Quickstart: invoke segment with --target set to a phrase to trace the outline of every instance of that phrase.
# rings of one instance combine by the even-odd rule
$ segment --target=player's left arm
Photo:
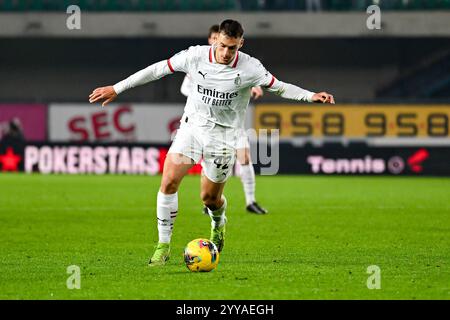
[[[272,76],[271,85],[266,87],[266,91],[267,90],[281,96],[282,97],[288,99],[302,101],[320,103],[326,103],[335,104],[334,96],[326,92],[320,92],[316,93],[299,87],[295,85],[283,82],[277,79]]]
[[[326,92],[320,92],[316,93],[299,87],[295,85],[281,81],[277,79],[269,72],[265,68],[258,60],[253,58],[251,62],[254,67],[252,68],[255,72],[255,76],[253,86],[260,86],[266,89],[267,91],[272,92],[286,99],[309,102],[324,103],[329,103],[333,104],[335,103],[333,95]]]

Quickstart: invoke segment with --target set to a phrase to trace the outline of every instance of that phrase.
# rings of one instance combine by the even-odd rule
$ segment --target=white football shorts
[[[191,159],[196,163],[201,162],[203,172],[208,179],[216,183],[224,183],[232,173],[234,164],[236,159],[236,146],[238,130],[221,126],[210,122],[200,124],[189,121],[189,116],[187,123],[184,116],[180,126],[177,132],[168,153],[179,153]]]

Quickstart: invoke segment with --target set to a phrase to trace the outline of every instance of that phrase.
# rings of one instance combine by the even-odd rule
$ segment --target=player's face
[[[232,61],[238,50],[242,47],[243,41],[242,37],[236,38],[227,36],[223,33],[220,33],[217,38],[216,43],[217,47],[215,56],[216,60],[219,64],[228,64]]]
[[[211,45],[215,43],[218,37],[218,33],[211,33],[210,37],[208,39],[208,44]]]

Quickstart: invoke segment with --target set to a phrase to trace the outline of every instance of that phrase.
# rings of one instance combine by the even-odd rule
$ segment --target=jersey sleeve
[[[151,65],[146,68],[139,71],[125,79],[115,84],[113,87],[116,93],[119,94],[129,89],[160,79],[160,78],[178,71],[188,73],[189,67],[195,57],[196,47],[191,47],[178,53],[169,59],[158,62]]]
[[[255,78],[253,86],[260,86],[264,89],[268,91],[278,95],[286,99],[294,100],[299,101],[312,102],[313,95],[315,94],[314,92],[307,90],[291,84],[283,82],[277,79],[269,72],[266,69],[258,60],[253,58],[256,64],[255,71]]]
[[[192,64],[193,60],[196,58],[197,46],[192,46],[187,49],[181,51],[176,54],[167,60],[167,63],[171,72],[180,72],[189,73],[189,68]]]
[[[115,84],[113,87],[116,93],[119,94],[127,90],[147,83],[153,81],[157,80],[171,73],[171,72],[165,60],[153,64],[144,69],[137,72],[125,79]]]
[[[272,86],[274,81],[275,81],[275,77],[268,71],[267,70],[258,59],[252,58],[252,63],[254,66],[253,68],[255,71],[254,79],[252,87],[259,86],[264,87],[262,88],[267,88]]]

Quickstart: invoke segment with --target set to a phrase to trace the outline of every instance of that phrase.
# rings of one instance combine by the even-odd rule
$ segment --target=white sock
[[[159,243],[170,243],[172,234],[173,226],[177,215],[178,209],[178,193],[170,194],[165,194],[159,191],[157,197],[157,219],[159,239]]]
[[[255,174],[253,164],[249,163],[251,164],[245,165],[241,165],[241,175],[240,175],[244,190],[245,193],[246,203],[248,205],[256,201],[255,198]]]
[[[227,201],[224,195],[222,195],[222,199],[224,200],[222,207],[218,209],[213,211],[208,208],[208,212],[210,217],[211,217],[211,224],[213,228],[223,226],[226,222],[226,216],[225,214],[227,206]]]

